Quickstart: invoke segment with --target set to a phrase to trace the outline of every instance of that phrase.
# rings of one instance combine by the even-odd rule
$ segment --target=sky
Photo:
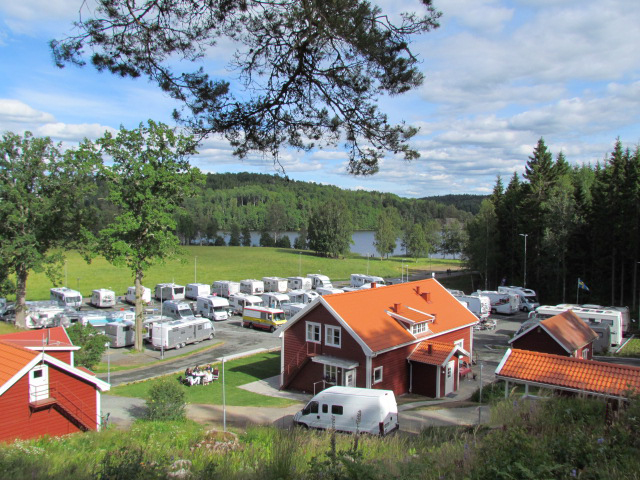
[[[499,174],[506,184],[514,172],[521,173],[541,136],[555,157],[561,150],[571,164],[594,164],[608,156],[617,138],[633,150],[640,142],[640,0],[434,0],[435,7],[443,13],[439,28],[418,38],[413,46],[426,78],[422,86],[402,96],[381,99],[380,105],[393,122],[404,121],[421,129],[411,142],[421,157],[411,162],[389,155],[382,161],[379,173],[371,177],[355,177],[346,173],[347,154],[339,148],[332,146],[306,153],[289,150],[281,152],[281,163],[290,179],[336,185],[342,188],[388,192],[410,198],[450,194],[489,194]],[[86,67],[56,68],[47,43],[72,33],[72,22],[78,19],[80,6],[93,0],[0,0],[0,133],[7,131],[47,136],[70,147],[85,138],[93,140],[122,126],[131,129],[150,119],[171,124],[171,111],[178,105],[145,79],[124,79]],[[211,138],[205,140],[191,163],[207,173],[237,172],[280,173],[271,160],[255,154],[243,160],[232,156],[230,147],[223,139]],[[421,11],[418,0],[382,0],[375,2],[392,14],[403,11]],[[213,73],[232,79],[233,72],[221,65]]]

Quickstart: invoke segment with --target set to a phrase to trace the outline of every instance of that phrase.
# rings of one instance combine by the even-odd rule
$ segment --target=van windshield
[[[65,301],[66,301],[67,304],[75,303],[79,303],[81,300],[81,298],[79,297],[66,297]]]
[[[318,413],[319,409],[319,403],[316,401],[311,401],[303,410],[303,415],[316,414]]]
[[[281,313],[276,313],[273,315],[273,319],[277,321],[284,320],[286,320],[286,318],[283,312],[279,312]]]

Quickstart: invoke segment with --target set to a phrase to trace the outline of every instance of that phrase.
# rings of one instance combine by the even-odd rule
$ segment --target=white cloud
[[[59,140],[79,142],[86,138],[94,141],[104,135],[105,131],[109,131],[115,133],[116,129],[95,123],[93,124],[66,124],[58,122],[56,123],[49,123],[40,127],[35,131],[40,136],[48,136],[55,140]]]
[[[31,124],[54,121],[54,116],[48,113],[37,110],[18,100],[4,98],[6,99],[0,99],[0,124],[9,123],[18,123]]]

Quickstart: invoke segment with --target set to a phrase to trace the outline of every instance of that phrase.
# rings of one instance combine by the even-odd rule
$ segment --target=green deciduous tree
[[[229,246],[240,246],[241,244],[240,228],[239,228],[238,224],[234,222],[231,226],[230,233]]]
[[[316,209],[310,218],[308,231],[309,247],[310,249],[327,256],[338,257],[347,253],[352,239],[353,228],[350,211],[341,203],[331,201],[326,204]]]
[[[203,2],[196,0],[98,0],[94,18],[84,16],[76,25],[77,35],[51,43],[56,62],[60,67],[69,62],[85,65],[84,50],[92,51],[90,62],[98,69],[129,77],[146,76],[183,105],[183,109],[175,113],[176,118],[184,120],[199,135],[224,134],[241,157],[254,150],[276,155],[286,145],[306,150],[322,139],[328,143],[345,142],[349,152],[349,171],[358,174],[376,173],[381,155],[387,150],[413,160],[419,155],[406,143],[418,130],[403,124],[392,125],[378,106],[379,96],[400,94],[420,85],[423,80],[418,58],[410,49],[411,42],[419,35],[436,27],[440,14],[431,6],[431,0],[420,0],[425,14],[408,13],[393,16],[399,20],[395,24],[386,12],[364,0],[287,0]],[[220,41],[237,48],[231,62],[240,77],[236,84],[212,78],[202,69],[192,72],[174,72],[176,57],[197,63]]]
[[[422,225],[418,223],[409,224],[404,234],[403,241],[407,255],[416,259],[427,255],[431,247],[427,239],[427,236]]]
[[[196,153],[194,140],[190,137],[177,134],[165,125],[149,121],[147,126],[142,124],[135,130],[121,128],[115,136],[108,132],[98,141],[103,153],[109,156],[112,163],[102,168],[101,174],[109,183],[109,200],[119,208],[119,213],[112,224],[100,232],[99,238],[100,252],[113,264],[126,266],[134,275],[136,291],[136,326],[135,349],[142,349],[142,323],[143,319],[142,282],[147,268],[179,253],[179,242],[174,232],[176,225],[174,213],[180,209],[184,199],[195,193],[195,189],[204,182],[201,172],[189,165],[187,157]]]
[[[76,346],[81,346],[80,350],[74,352],[74,361],[77,366],[83,366],[89,369],[94,368],[100,361],[107,347],[105,346],[109,339],[104,334],[100,334],[93,326],[77,323],[66,329],[72,343]]]
[[[82,143],[78,149],[70,149],[64,152],[48,138],[37,138],[27,131],[23,136],[12,133],[5,133],[0,140],[0,253],[3,269],[16,275],[16,323],[25,328],[25,302],[28,276],[31,270],[47,273],[51,279],[57,278],[62,261],[62,255],[56,252],[56,247],[84,248],[91,236],[86,226],[90,224],[84,202],[85,195],[95,186],[94,175],[99,159],[89,141]]]
[[[375,239],[374,244],[377,251],[381,257],[387,256],[395,251],[399,230],[400,218],[399,211],[392,207],[387,208],[378,215],[377,224],[375,232]]]

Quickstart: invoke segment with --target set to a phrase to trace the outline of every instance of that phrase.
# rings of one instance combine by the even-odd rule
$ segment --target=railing
[[[305,341],[304,345],[294,353],[295,359],[289,362],[282,371],[283,377],[286,375],[288,377],[283,383],[282,388],[286,388],[292,380],[291,374],[300,370],[309,360],[312,356],[316,355],[320,344]]]
[[[39,400],[31,401],[31,395],[44,397],[44,392],[49,393],[41,400],[51,399],[56,401],[45,404],[48,405],[52,403],[58,406],[86,429],[96,430],[98,426],[96,418],[92,415],[88,414],[83,401],[78,398],[71,390],[59,382],[54,382],[47,385],[30,387],[30,405],[37,407]]]

